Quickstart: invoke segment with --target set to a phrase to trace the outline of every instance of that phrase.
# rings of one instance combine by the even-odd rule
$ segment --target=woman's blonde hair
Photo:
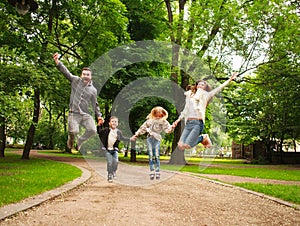
[[[163,108],[159,106],[157,106],[153,108],[150,113],[147,117],[147,119],[153,119],[158,116],[158,114],[160,115],[162,119],[166,120],[168,117],[168,112]]]

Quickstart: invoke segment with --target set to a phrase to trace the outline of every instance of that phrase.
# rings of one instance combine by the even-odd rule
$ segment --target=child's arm
[[[148,133],[149,127],[149,120],[148,120],[144,122],[139,129],[135,132],[135,136],[138,137],[138,136],[146,133],[147,131]]]
[[[166,119],[163,126],[163,128],[166,133],[169,133],[173,132],[175,127],[172,125],[170,125],[170,124]]]
[[[119,129],[118,130],[118,139],[121,141],[130,141],[130,138],[123,135],[122,131]]]
[[[102,135],[104,131],[103,124],[101,125],[97,125],[97,132],[99,135],[100,137]]]

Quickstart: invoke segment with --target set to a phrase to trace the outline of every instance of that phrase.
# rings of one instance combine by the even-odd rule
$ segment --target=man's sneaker
[[[203,141],[201,142],[205,148],[210,148],[212,145],[212,143],[208,135],[209,134],[203,134]]]
[[[150,174],[150,180],[154,180],[155,176],[155,174],[156,173],[152,172]]]
[[[158,172],[156,172],[156,179],[160,179],[160,173]]]
[[[75,147],[76,150],[79,151],[80,151],[81,147],[81,145],[78,141]]]
[[[116,179],[117,179],[117,176],[115,171],[113,174],[113,178]]]
[[[108,175],[108,182],[111,183],[113,182],[113,176],[112,175]]]

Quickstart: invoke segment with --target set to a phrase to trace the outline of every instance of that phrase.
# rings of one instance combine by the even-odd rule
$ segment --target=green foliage
[[[298,109],[300,108],[299,95],[299,69],[291,62],[282,61],[268,66],[261,66],[258,71],[256,77],[255,75],[243,78],[249,82],[240,84],[235,91],[234,98],[230,101],[229,115],[231,119],[229,125],[229,131],[236,141],[243,143],[250,143],[255,140],[259,139],[263,140],[286,139],[299,139],[300,133],[299,129],[300,127],[298,117],[299,119]]]
[[[148,0],[144,1],[136,0],[121,0],[127,8],[127,12],[126,15],[129,21],[128,28],[128,32],[130,35],[132,40],[136,41],[145,40],[154,40],[161,36],[165,35],[166,29],[167,29],[166,12],[163,7],[164,2],[157,0]]]

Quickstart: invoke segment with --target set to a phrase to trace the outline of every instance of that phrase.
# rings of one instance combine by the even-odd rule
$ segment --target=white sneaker
[[[108,175],[108,182],[111,183],[113,182],[113,176],[112,175]]]
[[[155,176],[156,174],[156,178],[157,180],[160,179],[160,173],[158,172],[156,172]]]
[[[156,173],[152,172],[150,174],[150,180],[154,180],[155,176],[155,174]]]

